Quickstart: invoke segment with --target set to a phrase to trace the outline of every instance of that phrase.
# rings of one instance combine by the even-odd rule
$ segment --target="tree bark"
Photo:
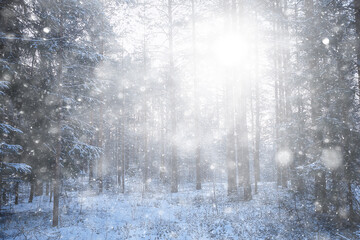
[[[310,58],[308,71],[316,75],[310,80],[310,89],[312,90],[310,102],[311,110],[311,118],[313,127],[316,129],[313,136],[314,143],[320,147],[324,146],[323,145],[323,133],[321,127],[317,122],[318,117],[321,116],[321,107],[319,103],[318,95],[316,94],[320,78],[318,75],[319,71],[319,55],[317,49],[313,49],[308,53]],[[325,170],[321,169],[315,172],[315,196],[319,207],[319,212],[327,212],[326,195],[326,174]],[[305,0],[305,14],[307,19],[312,22],[315,21],[316,16],[315,15],[314,4],[314,0]],[[314,45],[318,40],[316,32],[309,36],[308,41],[308,45]]]
[[[160,172],[160,178],[162,182],[165,182],[165,175],[166,171],[165,164],[165,118],[165,111],[164,109],[165,107],[163,103],[161,105],[161,127],[160,131],[161,143],[161,147]]]
[[[39,179],[39,174],[37,174],[37,176],[35,180],[35,196],[42,196],[43,194],[43,180],[41,179]]]
[[[171,125],[172,131],[171,152],[172,156],[171,161],[171,192],[174,193],[178,192],[178,170],[176,138],[177,130],[176,109],[177,111],[176,104],[176,83],[174,77],[174,61],[173,38],[173,0],[168,0],[168,9],[169,31],[168,35],[169,47],[169,86],[170,92],[171,114]]]
[[[95,175],[95,165],[94,163],[95,159],[89,159],[89,185],[91,189],[94,187]],[[90,123],[92,126],[94,122],[93,115],[93,110],[90,110]],[[94,137],[92,135],[90,138],[90,144],[93,145],[94,145],[95,141]]]
[[[62,84],[63,78],[62,80],[63,68],[63,49],[61,45],[58,51],[59,60],[58,77],[57,75],[58,86],[58,93],[60,98],[58,102],[60,110],[59,109],[58,115],[59,123],[58,121],[57,141],[54,171],[53,188],[54,193],[53,212],[53,221],[52,223],[53,227],[58,226],[59,216],[59,209],[60,187],[60,183],[61,179],[60,174],[60,163],[61,153],[62,145],[61,147],[62,129],[62,111],[63,103],[61,95]],[[60,6],[59,10],[60,22],[60,26],[59,35],[61,38],[64,34],[63,23],[63,13],[62,6],[63,2],[62,0],[59,2]]]
[[[191,0],[192,12],[192,37],[193,59],[193,67],[194,89],[194,106],[195,136],[195,152],[196,180],[196,190],[200,190],[202,188],[201,183],[201,133],[199,120],[200,110],[199,105],[198,90],[197,67],[197,60],[196,37],[196,25],[195,4],[195,0]]]
[[[230,68],[226,70],[232,73],[228,75],[224,74],[225,82],[224,86],[225,90],[225,96],[224,103],[225,117],[226,139],[226,162],[228,190],[228,195],[232,196],[237,194],[237,176],[236,155],[235,148],[236,144],[235,139],[235,117],[234,115],[235,111],[234,90],[235,72],[234,68]],[[228,0],[223,0],[223,5],[225,16],[225,20],[224,33],[226,34],[230,30],[235,30],[236,22],[236,16],[234,10],[235,6],[234,1],[230,2]]]
[[[100,121],[98,142],[99,146],[102,150],[103,151],[100,155],[97,166],[97,178],[98,188],[98,192],[100,195],[103,191],[103,163],[105,154],[104,133],[104,115],[103,104],[101,101],[100,106]],[[101,43],[101,55],[105,54],[104,53],[103,48],[103,43]],[[103,95],[101,98],[104,100]]]
[[[255,54],[256,59],[255,62],[256,66],[255,71],[255,102],[255,140],[254,161],[254,171],[255,195],[258,191],[258,183],[260,180],[260,133],[261,129],[260,122],[260,99],[259,80],[260,80],[258,76],[258,63],[259,65],[258,58],[258,44],[256,44],[255,49],[256,47]]]
[[[147,56],[147,33],[146,35],[147,28],[147,24],[144,19],[143,26],[143,59],[143,79],[145,91],[144,90],[143,105],[143,115],[144,137],[144,145],[143,149],[144,157],[144,165],[143,174],[144,172],[143,180],[144,190],[148,192],[149,176],[149,161],[148,140],[148,132],[147,119],[148,111],[147,100],[148,102],[147,93],[148,89],[147,88],[147,73],[148,69]],[[146,5],[144,1],[143,8],[143,17],[146,17]]]
[[[34,182],[35,180],[33,176],[31,176],[30,179],[30,193],[28,202],[31,203],[32,203],[34,194],[35,182]]]
[[[353,3],[354,4],[355,18],[356,35],[356,44],[357,62],[356,62],[358,77],[358,90],[360,94],[360,0],[354,0]]]
[[[126,122],[125,105],[125,88],[124,86],[122,90],[123,92],[123,98],[122,105],[123,103],[122,116],[122,121],[123,119],[122,126],[122,133],[121,150],[122,154],[121,161],[122,164],[121,169],[122,173],[121,175],[122,179],[121,184],[122,182],[122,193],[125,193],[125,175],[126,171],[125,167],[126,161],[126,155],[125,136],[125,126]]]
[[[15,205],[18,205],[19,199],[19,182],[18,180],[15,184]]]
[[[55,172],[53,182],[54,193],[53,212],[53,224],[52,222],[53,227],[54,227],[58,226],[59,214],[59,208],[60,188],[60,166],[61,146],[61,124],[59,124],[59,133],[58,142],[56,150],[55,165]]]
[[[48,180],[46,181],[45,190],[45,195],[48,196],[49,194],[49,184],[50,184]]]

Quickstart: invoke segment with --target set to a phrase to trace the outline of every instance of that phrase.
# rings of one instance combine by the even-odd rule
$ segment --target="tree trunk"
[[[237,193],[237,186],[236,179],[237,175],[236,170],[237,170],[236,166],[235,137],[234,106],[234,100],[233,98],[234,94],[233,89],[230,84],[228,80],[226,88],[226,95],[225,104],[227,104],[226,109],[226,120],[225,118],[227,131],[226,138],[226,160],[228,183],[228,195],[233,195]]]
[[[236,168],[235,149],[234,150],[235,143],[234,134],[235,134],[233,126],[232,128],[233,123],[228,114],[227,118],[228,120],[227,128],[226,154],[227,177],[228,183],[228,195],[236,194],[237,190],[236,183]]]
[[[39,175],[38,173],[35,181],[35,196],[42,196],[43,194],[43,180],[41,179],[39,179]]]
[[[103,167],[104,151],[105,151],[104,144],[104,137],[103,130],[104,132],[103,125],[103,105],[104,104],[100,103],[100,123],[98,141],[99,142],[98,144],[100,148],[101,148],[103,152],[100,155],[97,166],[97,174],[98,192],[99,194],[103,192]]]
[[[256,66],[256,76],[257,76],[255,80],[255,101],[256,99],[255,108],[255,141],[254,162],[254,173],[255,191],[255,195],[258,191],[258,183],[260,180],[260,109],[259,84],[258,71]],[[256,59],[255,63],[257,66],[258,62]]]
[[[46,181],[46,183],[45,187],[46,185],[45,190],[45,195],[48,196],[49,194],[49,181]]]
[[[315,210],[320,213],[327,212],[327,207],[326,200],[327,202],[326,195],[326,177],[325,172],[320,170],[315,173],[315,196],[317,201],[315,206],[316,208]]]
[[[357,62],[356,62],[358,77],[358,89],[360,93],[360,0],[354,0],[353,2],[354,6],[355,16],[356,36],[356,44]]]
[[[192,12],[192,37],[193,59],[193,67],[194,89],[194,108],[195,136],[195,159],[196,173],[196,190],[200,190],[202,188],[201,185],[201,133],[199,119],[200,112],[198,94],[198,90],[197,67],[197,60],[196,37],[196,28],[195,5],[195,0],[191,0]]]
[[[258,16],[256,12],[255,14],[256,30],[255,39],[256,37],[255,48],[255,102],[255,141],[254,162],[254,173],[255,191],[255,195],[258,191],[258,183],[260,180],[260,135],[261,131],[260,118],[260,97],[259,80],[260,82],[259,73],[259,44],[258,35],[257,33],[259,29],[258,26]]]
[[[50,196],[49,197],[49,202],[52,202],[53,192],[53,188],[52,181],[50,181],[49,186],[50,190],[49,191]]]
[[[322,131],[321,127],[317,122],[317,120],[321,114],[322,109],[319,103],[318,95],[316,95],[318,86],[318,81],[321,79],[318,75],[320,71],[319,66],[319,55],[317,49],[313,49],[312,51],[308,53],[311,59],[309,62],[309,72],[315,74],[314,78],[310,80],[311,97],[310,101],[312,126],[316,129],[313,136],[314,143],[320,147],[322,147],[323,143]],[[326,174],[325,170],[319,169],[315,174],[315,195],[320,212],[327,212],[326,195]],[[314,0],[305,0],[305,14],[309,22],[310,21],[315,21],[314,6]],[[309,45],[314,44],[318,41],[318,38],[316,32],[308,37]]]
[[[278,38],[277,34],[278,28],[278,20],[274,20],[273,24],[274,42],[273,61],[274,59],[274,71],[275,75],[274,80],[274,88],[275,110],[275,138],[274,145],[275,155],[279,152],[280,148],[279,138],[280,116],[279,95],[279,80],[278,82],[279,74],[279,64],[278,59],[279,61],[278,53],[279,55],[278,42]],[[276,172],[276,180],[277,186],[281,186],[282,173],[281,168],[278,162],[276,161],[275,160]],[[278,3],[279,2],[274,0],[273,5],[275,12],[277,11]]]
[[[168,35],[169,39],[169,81],[170,96],[171,110],[171,125],[172,131],[171,152],[172,156],[171,161],[171,192],[174,193],[178,192],[178,168],[177,155],[176,136],[177,132],[176,107],[176,84],[174,76],[174,61],[173,38],[173,0],[168,0],[168,9],[169,31]]]
[[[63,55],[63,50],[61,46],[58,52],[59,60],[59,66],[57,79],[58,83],[58,93],[60,97],[58,102],[60,109],[58,113],[58,117],[59,121],[58,124],[57,139],[57,143],[55,161],[54,171],[53,188],[54,193],[53,212],[53,224],[52,222],[53,227],[58,226],[59,216],[59,209],[60,187],[60,183],[61,179],[60,174],[60,163],[61,153],[62,145],[61,147],[62,129],[62,112],[63,102],[61,96],[62,92],[61,91],[62,87],[63,61],[64,60]],[[60,17],[60,27],[59,34],[61,37],[64,35],[63,22],[63,12],[62,7],[63,1],[61,0],[60,5],[59,13]]]
[[[19,182],[18,180],[15,184],[15,205],[18,205],[19,199]]]
[[[227,185],[228,196],[233,196],[237,194],[237,174],[236,157],[235,126],[234,117],[235,111],[234,90],[235,72],[234,68],[225,69],[231,74],[224,74],[225,81],[224,86],[225,93],[224,98],[225,124],[226,132],[226,159],[227,181],[228,187]],[[236,6],[234,1],[230,2],[229,0],[222,0],[223,7],[225,14],[225,18],[224,33],[222,34],[226,34],[231,30],[236,31],[236,16],[235,14],[236,10]]]
[[[35,182],[35,180],[33,176],[32,176],[30,180],[30,193],[28,202],[31,203],[32,203],[34,194]]]
[[[98,188],[99,194],[103,192],[103,164],[105,156],[105,149],[104,130],[104,109],[103,102],[101,102],[100,105],[100,121],[99,132],[99,136],[98,141],[99,139],[99,145],[103,152],[101,154],[99,160],[98,158],[97,171],[97,176]],[[101,56],[104,56],[104,41],[105,40],[101,39],[100,46],[100,52]],[[101,92],[101,94],[100,98],[104,101],[104,96]]]
[[[121,134],[120,129],[119,127],[116,127],[115,140],[116,141],[115,148],[115,156],[117,167],[117,172],[116,170],[117,176],[117,186],[120,187],[121,185],[121,177],[122,171],[121,158],[122,160],[121,156],[118,155],[121,154],[121,151],[119,151],[119,146],[120,148],[119,142],[120,144],[120,138]]]
[[[240,151],[239,150],[238,158],[240,171],[241,175],[238,176],[239,180],[239,185],[244,188],[244,200],[247,201],[252,199],[251,191],[250,178],[249,154],[248,145],[248,132],[246,122],[246,113],[243,113],[242,115],[240,124],[242,125],[242,131],[243,132],[239,133],[238,140],[238,147]]]
[[[121,161],[122,181],[121,180],[122,186],[122,193],[125,193],[125,168],[126,158],[125,135],[125,126],[126,122],[125,105],[125,90],[124,86],[122,90],[123,92],[123,99],[122,104],[123,102],[122,117],[122,121],[123,119],[122,126],[122,133],[121,150],[122,154]]]
[[[95,168],[94,159],[89,159],[89,185],[91,189],[94,187],[95,175]],[[94,123],[93,116],[93,112],[94,111],[90,110],[90,124],[93,125]],[[91,136],[90,143],[92,145],[94,145],[95,141],[93,136]]]
[[[165,127],[164,118],[165,112],[164,108],[165,108],[164,104],[161,104],[161,127],[160,131],[161,139],[161,157],[160,162],[160,178],[162,182],[165,182],[165,175],[166,171],[165,166]]]
[[[238,160],[240,173],[238,177],[239,181],[239,186],[243,187],[244,195],[244,200],[248,201],[252,199],[251,185],[250,180],[250,173],[249,150],[248,130],[247,121],[247,93],[252,90],[246,83],[250,76],[249,70],[245,69],[245,73],[240,77],[240,73],[236,75],[236,81],[238,89],[239,97],[235,100],[237,100],[237,130]],[[241,2],[238,7],[239,9],[239,19],[238,23],[242,32],[244,24],[243,21],[243,17],[245,13],[244,7]],[[248,50],[244,50],[244,57],[249,57]],[[233,4],[233,10],[236,17],[236,11],[235,4]],[[247,42],[251,42],[250,41],[247,36],[243,37],[247,39]],[[235,23],[236,18],[232,19]]]
[[[3,180],[2,173],[0,170],[0,194],[4,191],[5,191],[4,187],[3,186]],[[1,205],[2,201],[0,199],[0,211],[1,209]],[[0,166],[2,166],[2,164],[0,161]]]
[[[53,227],[54,227],[58,226],[59,214],[59,208],[60,188],[60,166],[61,146],[61,127],[59,127],[59,135],[57,147],[56,151],[55,166],[55,171],[53,183],[54,193],[53,212]]]
[[[144,191],[148,191],[149,177],[149,161],[148,140],[148,128],[147,124],[148,120],[147,119],[148,111],[147,100],[148,102],[147,93],[148,89],[147,88],[147,74],[148,69],[147,56],[147,42],[146,35],[147,27],[146,20],[144,20],[143,25],[144,36],[143,37],[143,79],[145,91],[144,90],[143,105],[143,115],[144,137],[144,145],[143,149],[144,157],[144,165],[143,174],[144,172],[143,181]],[[144,1],[143,12],[143,16],[145,19],[146,15],[146,8],[145,3]]]

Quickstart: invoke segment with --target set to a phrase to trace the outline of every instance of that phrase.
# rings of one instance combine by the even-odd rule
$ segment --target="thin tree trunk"
[[[256,35],[255,56],[255,141],[254,162],[254,171],[255,195],[258,191],[258,183],[260,180],[260,133],[261,129],[260,122],[260,106],[259,79],[260,81],[258,70],[259,58],[258,60],[259,55],[258,44],[258,38]],[[256,24],[257,22],[257,14],[256,16]]]
[[[54,193],[53,212],[53,227],[54,227],[58,226],[59,214],[59,208],[60,188],[60,166],[61,146],[61,124],[59,124],[58,142],[56,150],[55,165],[55,172],[53,182]]]
[[[177,132],[176,107],[176,83],[174,77],[174,60],[173,37],[173,0],[168,0],[168,9],[169,31],[168,35],[169,41],[169,87],[170,91],[171,113],[171,124],[172,132],[171,151],[172,156],[171,161],[171,192],[174,193],[178,192],[178,168],[177,155],[177,151],[176,140],[175,142]]]
[[[312,52],[308,53],[311,59],[309,62],[309,72],[315,74],[314,78],[310,82],[310,86],[309,86],[312,91],[310,102],[311,108],[311,118],[313,127],[316,128],[313,138],[316,145],[323,148],[322,135],[322,130],[317,122],[318,117],[321,116],[321,108],[319,102],[317,94],[316,96],[317,85],[320,78],[317,74],[320,72],[319,65],[319,54],[315,48]],[[315,174],[315,195],[318,205],[321,207],[319,212],[327,212],[326,185],[326,173],[324,169],[319,169]],[[305,0],[305,14],[309,22],[310,21],[314,22],[316,17],[315,15],[314,4],[314,0]],[[308,37],[309,44],[315,44],[318,40],[316,32]]]
[[[98,192],[101,193],[103,192],[103,165],[104,151],[105,151],[104,147],[103,128],[103,106],[101,102],[100,105],[100,123],[98,137],[99,146],[102,150],[103,151],[100,156],[98,160],[97,169],[97,178],[98,188]]]
[[[104,109],[103,102],[101,102],[100,105],[100,118],[99,137],[99,145],[103,152],[101,154],[99,160],[98,158],[97,171],[97,175],[98,189],[99,193],[103,193],[103,164],[105,156],[105,148],[104,129]],[[104,40],[102,39],[100,43],[100,52],[101,56],[104,56]],[[102,95],[100,96],[102,100],[104,100],[104,96],[101,92]],[[103,25],[103,23],[100,24]]]
[[[53,192],[53,186],[52,181],[50,181],[49,186],[50,190],[49,191],[50,196],[49,197],[49,202],[52,202]]]
[[[147,27],[146,20],[144,20],[143,25],[143,29],[144,33],[143,38],[143,77],[145,92],[144,90],[143,104],[143,108],[144,114],[143,118],[144,120],[143,124],[144,128],[144,146],[143,150],[144,156],[144,171],[143,169],[144,174],[143,183],[145,192],[146,191],[148,191],[149,175],[149,161],[148,140],[148,134],[147,117],[148,111],[147,100],[148,102],[147,93],[148,89],[147,88],[147,44],[146,35]],[[146,17],[146,8],[145,3],[144,1],[143,10],[143,17]]]
[[[164,118],[165,113],[164,109],[165,107],[163,103],[161,105],[161,127],[160,131],[161,139],[161,151],[160,174],[160,178],[163,183],[165,180],[165,143],[165,129]]]
[[[274,87],[275,105],[275,142],[274,140],[275,146],[275,153],[277,154],[280,148],[279,147],[279,129],[280,123],[279,102],[279,85],[278,78],[279,74],[278,53],[278,39],[277,35],[278,27],[278,23],[276,19],[273,23],[274,41],[274,57],[273,55],[274,63],[274,69],[275,77],[274,79],[275,83]],[[276,166],[277,186],[281,186],[281,178],[282,180],[280,164],[276,161],[275,164]],[[277,9],[277,1],[273,1],[273,5],[275,12]]]
[[[201,133],[199,121],[199,116],[200,112],[199,105],[198,90],[197,67],[197,60],[196,37],[196,25],[195,4],[195,0],[191,0],[192,12],[192,37],[193,59],[193,67],[194,89],[194,103],[195,131],[195,140],[196,144],[195,148],[195,152],[196,180],[196,190],[200,190],[201,188],[201,137],[200,133]]]
[[[46,181],[45,190],[45,195],[48,196],[49,194],[49,181]]]
[[[39,175],[38,173],[35,181],[35,196],[42,196],[43,194],[43,180],[41,179],[39,179]]]
[[[248,201],[252,199],[251,191],[250,178],[249,154],[248,145],[248,131],[247,127],[246,108],[246,96],[243,96],[242,107],[242,108],[244,112],[242,115],[240,123],[242,127],[241,126],[242,131],[239,135],[239,148],[241,148],[241,152],[242,154],[239,158],[239,162],[241,162],[242,171],[241,171],[243,175],[242,178],[242,184],[244,188],[244,200]],[[245,95],[245,93],[242,94]]]
[[[117,184],[119,188],[121,185],[121,179],[122,171],[121,161],[122,157],[118,155],[122,152],[120,151],[119,150],[120,145],[119,147],[120,138],[121,134],[120,129],[119,127],[116,127],[116,135],[115,140],[116,138],[116,143],[115,148],[116,146],[115,155],[117,167]]]
[[[291,113],[291,108],[289,99],[290,93],[289,94],[290,89],[286,80],[288,75],[290,75],[289,70],[290,52],[289,48],[286,46],[281,46],[281,54],[280,56],[282,69],[281,74],[281,81],[282,85],[281,89],[282,93],[282,122],[289,122],[289,117]],[[289,0],[283,0],[281,5],[279,9],[284,17],[282,22],[280,26],[281,34],[281,39],[284,39],[285,41],[289,41],[288,37],[289,33],[288,24],[288,20],[286,14],[288,10],[287,1]],[[288,188],[289,171],[290,167],[289,164],[285,164],[282,169],[282,188]],[[288,149],[289,145],[287,136],[282,136],[283,140],[282,141],[282,146]]]
[[[35,182],[35,180],[33,176],[29,177],[31,178],[30,181],[30,193],[28,202],[31,203],[32,203],[34,194]]]
[[[2,171],[0,171],[0,195],[1,193],[1,192],[5,191],[4,187],[3,186],[3,182]],[[0,201],[0,211],[1,209],[1,205],[2,201]],[[2,168],[2,164],[0,161],[0,165]]]
[[[94,167],[95,169],[94,159],[89,159],[89,182],[90,188],[93,188],[94,182],[94,176],[95,178],[94,174],[95,170]],[[94,122],[93,115],[93,110],[90,110],[90,123],[92,126]],[[90,138],[90,144],[93,145],[94,145],[94,138],[92,135]]]
[[[237,99],[237,125],[238,158],[239,168],[241,175],[238,176],[239,180],[239,185],[243,187],[244,195],[244,200],[248,201],[252,199],[252,195],[250,179],[249,139],[248,138],[247,113],[247,93],[251,90],[251,86],[247,85],[246,80],[250,78],[250,73],[245,69],[245,73],[242,77],[245,81],[242,81],[239,74],[236,75],[237,84],[239,95]],[[238,23],[240,27],[238,30],[236,28],[233,30],[243,31],[245,9],[242,1],[241,0],[238,7],[239,11],[238,22],[234,16],[234,20],[233,18],[234,24]],[[248,53],[249,49],[247,49],[242,57],[249,57],[250,55]],[[236,17],[236,10],[235,5],[236,1],[234,1],[233,13]],[[251,42],[247,35],[243,37],[248,41],[246,42]]]
[[[122,151],[122,156],[121,160],[122,164],[121,168],[122,174],[121,173],[122,178],[122,182],[121,180],[122,186],[122,193],[125,193],[125,170],[126,154],[125,149],[126,151],[125,142],[125,126],[126,122],[125,105],[125,88],[123,87],[123,102],[122,121],[123,119],[122,126],[122,138],[121,145]]]
[[[360,95],[360,0],[354,0],[353,3],[354,4],[355,18],[356,35],[356,44],[357,62],[356,62],[358,77],[358,88],[359,92],[358,92]],[[360,101],[360,98],[359,99]]]
[[[15,184],[15,205],[18,205],[19,199],[19,182],[18,180]]]
[[[61,96],[62,92],[61,91],[62,87],[63,61],[63,49],[64,48],[60,47],[58,52],[59,60],[58,79],[57,77],[58,85],[58,93],[60,98],[58,103],[60,108],[59,115],[58,119],[59,119],[58,125],[57,138],[56,154],[55,159],[54,173],[53,186],[54,190],[53,215],[53,221],[52,223],[53,227],[58,226],[59,216],[59,209],[60,187],[60,180],[61,182],[60,173],[60,165],[61,151],[62,145],[61,147],[62,129],[62,110],[63,102]],[[60,5],[60,36],[63,36],[64,32],[63,25],[63,16],[62,7],[63,1],[61,0]]]

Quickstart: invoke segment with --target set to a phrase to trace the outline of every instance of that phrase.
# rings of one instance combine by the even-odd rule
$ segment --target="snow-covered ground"
[[[213,185],[209,183],[203,185],[203,190],[195,192],[192,186],[188,185],[179,188],[179,193],[171,194],[161,188],[160,193],[150,192],[143,194],[141,190],[141,184],[133,182],[125,194],[117,193],[107,190],[103,195],[98,195],[88,190],[77,192],[68,191],[61,199],[61,213],[60,226],[56,228],[51,227],[52,213],[52,204],[47,196],[35,197],[34,202],[30,204],[25,199],[17,206],[8,206],[5,213],[0,220],[0,239],[84,239],[88,240],[99,239],[357,239],[349,230],[344,229],[339,232],[325,227],[315,221],[308,208],[303,207],[297,202],[297,211],[292,208],[287,208],[286,205],[296,204],[292,196],[281,191],[276,191],[273,183],[264,183],[260,185],[259,192],[252,201],[247,202],[231,200],[226,196],[226,184],[217,184],[215,198],[213,192]]]

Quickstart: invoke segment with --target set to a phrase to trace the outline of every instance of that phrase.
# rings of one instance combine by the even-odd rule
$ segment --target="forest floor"
[[[226,184],[215,184],[216,193],[215,198],[213,193],[214,185],[210,183],[203,184],[203,189],[195,192],[192,185],[180,186],[178,193],[172,194],[163,189],[158,193],[152,192],[142,193],[140,183],[135,181],[128,184],[128,191],[124,194],[108,190],[99,196],[90,190],[74,191],[67,191],[61,199],[61,215],[59,227],[51,228],[52,214],[52,204],[47,196],[35,197],[33,203],[27,203],[24,195],[19,205],[9,205],[4,208],[0,217],[0,239],[75,239],[79,240],[112,239],[359,239],[360,235],[356,236],[356,229],[350,230],[346,228],[338,229],[324,225],[310,213],[312,207],[302,205],[297,202],[295,210],[295,199],[289,194],[281,190],[276,190],[275,183],[264,183],[259,186],[259,192],[252,200],[247,202],[229,199],[226,193]]]

